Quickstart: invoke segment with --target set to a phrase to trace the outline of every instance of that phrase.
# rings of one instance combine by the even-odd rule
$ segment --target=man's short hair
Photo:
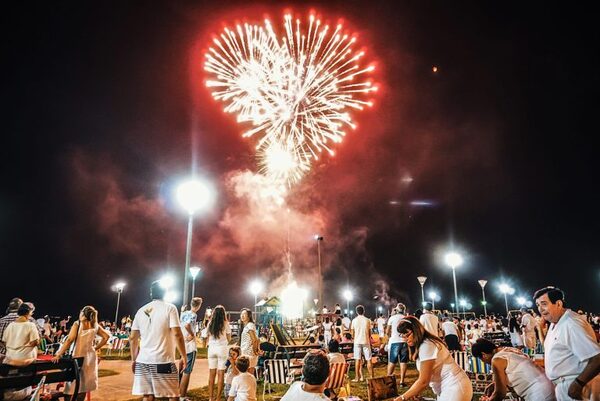
[[[329,341],[328,346],[329,351],[335,353],[339,352],[339,343],[337,340],[333,339]]]
[[[365,310],[363,305],[357,305],[356,307],[356,311],[358,315],[364,315]]]
[[[304,363],[302,371],[304,382],[310,385],[321,385],[328,379],[330,369],[328,358],[322,353],[308,353],[304,359]]]
[[[150,289],[150,296],[152,300],[161,299],[163,299],[165,295],[166,291],[166,289],[160,284],[160,280],[155,280],[157,281],[152,282]]]
[[[431,311],[433,309],[432,307],[432,303],[430,302],[424,302],[423,305],[423,310]]]
[[[194,297],[191,302],[191,307],[194,308],[198,307],[202,304],[203,300],[201,297]]]
[[[239,356],[236,360],[235,364],[237,369],[242,373],[245,373],[248,369],[250,365],[250,361],[248,357],[246,356]]]
[[[550,301],[553,305],[559,300],[564,302],[564,292],[558,288],[552,286],[548,286],[543,288],[536,291],[533,297],[535,301],[545,294],[547,294]]]
[[[6,314],[16,312],[20,306],[23,302],[22,299],[14,297],[10,302],[6,310]]]

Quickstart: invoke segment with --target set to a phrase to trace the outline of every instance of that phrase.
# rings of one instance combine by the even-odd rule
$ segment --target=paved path
[[[102,360],[98,368],[112,370],[120,374],[111,376],[99,378],[99,388],[92,393],[92,400],[99,401],[121,401],[136,398],[131,394],[133,378],[131,370],[131,364],[129,361],[115,360]],[[194,389],[208,385],[208,363],[207,359],[197,359],[192,373],[189,388]]]

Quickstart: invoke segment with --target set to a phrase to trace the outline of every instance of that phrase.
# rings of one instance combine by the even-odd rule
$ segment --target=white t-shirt
[[[346,316],[342,318],[342,324],[344,328],[344,329],[348,330],[350,329],[351,321],[349,318],[349,317]]]
[[[281,401],[330,401],[324,394],[320,393],[316,393],[308,392],[304,391],[303,387],[304,383],[299,381],[292,383],[290,387],[283,397],[282,397]]]
[[[422,362],[428,360],[435,360],[430,381],[430,386],[436,395],[441,393],[442,388],[452,387],[453,384],[465,380],[470,383],[467,375],[454,360],[446,347],[442,345],[438,345],[427,338],[419,347],[418,357],[416,361],[416,366],[419,371]]]
[[[354,330],[354,344],[366,345],[370,345],[370,332],[369,334],[370,320],[363,315],[359,315],[351,321],[351,329]]]
[[[227,335],[231,335],[231,329],[229,324],[226,320],[225,324],[224,329],[220,336],[220,337],[217,338],[213,337],[209,332],[208,335],[208,346],[227,346],[228,342]]]
[[[175,340],[169,329],[181,326],[176,306],[161,300],[154,300],[139,309],[136,314],[132,324],[132,330],[139,330],[141,338],[140,350],[136,361],[141,363],[154,364],[170,363],[175,361]]]
[[[522,327],[523,325],[524,333],[527,334],[531,334],[535,333],[536,323],[536,322],[535,318],[531,315],[527,313],[527,314],[523,315],[521,322]]]
[[[385,330],[386,319],[382,317],[380,317],[376,319],[378,331],[380,334],[384,334]]]
[[[235,401],[256,401],[256,391],[257,385],[255,377],[251,374],[247,372],[239,374],[233,378],[228,396],[235,397]]]
[[[493,359],[505,359],[507,363],[505,371],[508,379],[507,385],[513,388],[516,394],[524,399],[529,401],[554,399],[554,387],[551,381],[545,375],[543,370],[539,367],[527,356],[516,348],[501,348],[493,357]]]
[[[35,359],[37,356],[37,346],[31,346],[27,345],[32,341],[39,340],[39,333],[35,324],[29,321],[23,322],[12,321],[6,328],[3,333],[2,340],[5,344],[6,348],[6,356],[13,359]]]
[[[182,312],[180,320],[181,328],[184,338],[185,343],[186,353],[191,353],[197,350],[196,340],[195,335],[196,337],[197,323],[196,325],[197,318],[197,314],[189,310]],[[194,339],[188,340],[186,339],[189,333],[185,327],[188,324],[190,324]]]
[[[450,335],[454,335],[458,336],[458,329],[455,323],[451,321],[444,321],[441,326],[445,336]]]
[[[438,331],[439,324],[439,320],[437,316],[431,313],[423,313],[420,317],[420,321],[427,331],[436,336],[440,335],[439,334],[439,329]]]
[[[546,375],[551,381],[562,377],[579,375],[584,369],[587,364],[589,359],[600,353],[600,346],[596,341],[594,333],[592,328],[585,318],[570,310],[567,310],[556,324],[551,324],[546,335],[544,344],[545,352],[545,369]]]
[[[331,353],[327,354],[327,355],[330,365],[334,363],[344,363],[347,361],[346,360],[343,354],[339,353],[335,352],[337,353]]]
[[[400,335],[400,334],[397,329],[399,323],[402,318],[406,317],[402,314],[394,314],[388,319],[387,326],[391,328],[391,335],[389,341],[390,344],[397,343],[402,343],[407,342]]]

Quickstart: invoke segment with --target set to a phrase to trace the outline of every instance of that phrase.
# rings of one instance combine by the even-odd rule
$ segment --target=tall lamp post
[[[487,285],[487,280],[486,280],[480,279],[482,280],[478,280],[478,282],[482,290],[482,296],[483,298],[482,303],[484,310],[484,315],[487,316],[487,302],[485,296],[485,290],[484,290],[486,283]]]
[[[455,313],[459,314],[458,313],[458,306],[459,304],[457,292],[456,276],[455,272],[456,268],[463,264],[463,257],[458,253],[454,252],[450,252],[445,255],[444,261],[447,265],[452,268],[455,299]]]
[[[256,308],[257,302],[257,297],[259,293],[263,290],[263,284],[259,280],[255,280],[250,283],[249,290],[254,296],[254,312],[255,318],[256,320],[257,310],[257,306]]]
[[[437,297],[438,296],[436,292],[432,291],[430,291],[429,294],[429,298],[431,299],[432,305],[432,309],[435,310],[435,301]]]
[[[343,295],[347,302],[347,306],[348,314],[351,314],[350,305],[350,301],[352,300],[353,296],[352,291],[349,289],[347,289],[343,291]]]
[[[118,313],[119,309],[120,301],[120,297],[123,290],[126,285],[124,282],[119,282],[114,285],[114,288],[118,295],[117,296],[117,300],[115,316],[115,330],[117,330]]]
[[[317,310],[320,311],[324,304],[323,300],[322,285],[322,277],[321,254],[321,243],[325,237],[318,235],[313,236],[317,243],[318,269],[318,301],[321,307],[317,306]]]
[[[424,287],[424,285],[427,279],[427,277],[423,276],[418,276],[417,279],[421,287],[422,302],[422,306],[425,306]]]
[[[193,226],[193,220],[195,213],[209,207],[213,200],[213,192],[210,188],[207,183],[200,181],[196,179],[192,179],[181,184],[177,187],[176,194],[177,199],[180,204],[188,213],[188,223],[186,249],[186,257],[184,271],[184,280],[182,305],[187,305],[188,301],[188,293],[190,264],[192,240]]]
[[[503,283],[499,285],[500,292],[501,291],[504,295],[505,304],[506,310],[506,317],[508,317],[509,313],[509,309],[508,305],[507,296],[509,294],[513,294],[515,290],[508,285],[504,283]]]
[[[195,295],[195,280],[201,270],[201,268],[197,266],[191,266],[189,270],[192,277],[192,284],[191,299],[193,299]]]

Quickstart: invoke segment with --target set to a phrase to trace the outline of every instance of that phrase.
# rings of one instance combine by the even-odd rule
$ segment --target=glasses
[[[405,333],[401,333],[400,336],[400,337],[404,339],[408,339],[413,336],[413,332],[411,331],[409,331]]]

